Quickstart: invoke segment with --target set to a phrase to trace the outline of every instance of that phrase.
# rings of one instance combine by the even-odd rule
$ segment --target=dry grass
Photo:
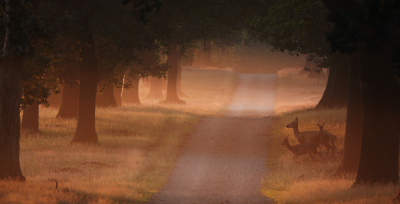
[[[336,171],[340,164],[343,154],[343,149],[345,126],[346,109],[332,110],[319,110],[308,109],[304,110],[294,111],[282,114],[275,124],[271,136],[271,140],[268,145],[269,157],[267,164],[270,171],[265,177],[261,191],[265,195],[274,199],[278,203],[363,203],[391,203],[391,201],[396,195],[399,187],[390,185],[386,186],[379,185],[362,187],[349,189],[354,181],[354,175],[347,179],[333,180],[331,177]],[[300,156],[298,159],[299,163],[293,162],[293,156],[285,147],[281,147],[280,144],[283,140],[284,136],[290,135],[289,142],[293,145],[298,144],[294,137],[292,129],[286,129],[285,126],[294,120],[297,116],[299,119],[299,127],[300,131],[318,131],[317,123],[325,123],[324,129],[338,136],[338,140],[335,143],[338,148],[338,153],[335,157],[317,158],[317,162],[311,162],[307,155]],[[278,87],[287,85],[285,77],[279,77],[277,90],[284,90],[289,87]],[[307,88],[307,83],[298,78],[299,82],[291,82],[288,86],[295,83],[305,85],[297,87],[297,89],[315,89],[311,87]],[[302,96],[305,100],[315,94],[312,93],[308,96]],[[283,78],[284,83],[279,82]],[[299,101],[299,103],[305,103],[305,101]],[[288,107],[293,110],[296,107]],[[327,150],[324,148],[324,155]]]
[[[229,103],[235,83],[235,73],[231,71],[194,70],[189,72],[184,72],[182,85],[187,94],[186,105],[159,105],[129,106],[105,109],[96,109],[96,128],[99,138],[100,145],[69,144],[73,136],[76,126],[76,120],[63,120],[55,118],[57,110],[50,108],[40,108],[40,125],[41,135],[34,135],[22,134],[21,141],[21,165],[23,174],[28,179],[24,184],[6,181],[0,181],[0,203],[145,203],[153,193],[158,191],[167,180],[175,165],[180,153],[180,147],[191,132],[199,119],[204,115],[219,115],[223,114],[225,106]],[[48,179],[57,179],[59,188],[55,190],[55,182]],[[69,189],[65,194],[62,189]]]

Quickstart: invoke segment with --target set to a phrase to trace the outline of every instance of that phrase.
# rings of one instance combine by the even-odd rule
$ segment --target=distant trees
[[[326,40],[326,33],[332,29],[333,25],[327,21],[328,17],[328,11],[320,1],[314,0],[308,0],[304,1],[298,0],[282,0],[271,3],[266,14],[260,14],[251,21],[249,21],[249,29],[252,36],[272,46],[274,51],[283,51],[287,50],[291,55],[307,54],[312,57],[307,60],[313,60],[321,67],[325,67],[330,68],[327,87],[321,99],[316,108],[321,109],[346,107],[347,103],[347,62],[348,58],[342,54],[338,53],[332,53]],[[309,70],[320,72],[321,68],[314,70]]]

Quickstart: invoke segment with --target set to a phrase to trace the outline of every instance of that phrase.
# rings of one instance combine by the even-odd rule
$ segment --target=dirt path
[[[240,74],[238,87],[225,118],[216,118],[206,117],[201,120],[183,148],[183,152],[175,170],[168,182],[161,191],[155,194],[149,203],[167,203],[174,204],[183,203],[187,204],[204,203],[273,203],[270,199],[263,196],[259,191],[262,179],[267,172],[265,164],[266,158],[266,144],[268,140],[268,136],[273,119],[264,118],[262,117],[273,115],[274,101],[273,94],[275,83],[275,75],[257,74]]]

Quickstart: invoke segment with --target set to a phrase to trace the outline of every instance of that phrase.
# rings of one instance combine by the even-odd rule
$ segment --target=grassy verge
[[[346,109],[330,110],[323,110],[303,109],[296,111],[281,113],[281,117],[277,121],[274,126],[271,136],[271,140],[268,146],[269,155],[267,165],[270,171],[266,176],[261,190],[263,194],[274,199],[278,203],[372,203],[390,203],[398,191],[398,186],[384,186],[380,185],[350,189],[350,186],[354,183],[354,178],[335,180],[331,179],[331,175],[333,175],[339,166],[343,156],[343,150],[345,126]],[[295,117],[299,117],[299,127],[300,131],[314,131],[319,130],[315,123],[325,123],[324,129],[338,136],[338,140],[335,143],[338,149],[338,153],[334,157],[318,158],[317,162],[311,162],[306,154],[298,158],[299,164],[292,161],[293,156],[285,147],[281,147],[280,144],[285,136],[289,135],[289,142],[293,145],[298,144],[294,137],[292,129],[286,129],[285,126],[293,121]],[[277,88],[281,90],[280,94],[288,94],[282,91],[291,87],[292,91],[296,91],[293,87],[299,90],[309,89],[307,90],[317,89],[314,87],[307,88],[308,83],[302,79],[292,80],[288,86],[289,77],[293,79],[293,76],[278,77]],[[299,100],[295,107],[285,107],[292,110],[298,108],[297,104],[308,104],[305,100]],[[301,97],[306,99],[312,97],[317,97],[313,93],[302,95]],[[281,101],[287,97],[281,95],[277,97],[278,108]],[[324,148],[324,155],[327,150]],[[294,86],[297,82],[298,86]],[[318,94],[322,95],[322,91]]]
[[[128,106],[96,110],[96,128],[99,138],[100,145],[69,145],[76,127],[76,120],[62,120],[54,118],[58,110],[49,108],[40,108],[40,125],[41,135],[34,135],[22,134],[21,141],[21,163],[22,171],[27,180],[24,184],[5,181],[0,181],[0,203],[145,203],[153,193],[158,191],[167,180],[175,165],[180,153],[180,148],[186,138],[193,130],[198,120],[204,115],[221,115],[229,101],[234,89],[232,87],[235,83],[235,73],[231,71],[209,70],[186,70],[182,74],[183,78],[182,87],[188,96],[185,100],[187,105],[159,105],[153,102],[145,102],[143,106]],[[52,179],[58,180],[58,190],[55,189],[55,183]],[[143,88],[142,93],[147,89]]]

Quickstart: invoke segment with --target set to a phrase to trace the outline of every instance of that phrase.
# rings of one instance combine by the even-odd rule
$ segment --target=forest
[[[0,57],[0,203],[400,203],[399,179],[400,53],[400,1],[390,0],[190,0],[67,0],[1,0],[2,7],[0,29],[3,47]]]

